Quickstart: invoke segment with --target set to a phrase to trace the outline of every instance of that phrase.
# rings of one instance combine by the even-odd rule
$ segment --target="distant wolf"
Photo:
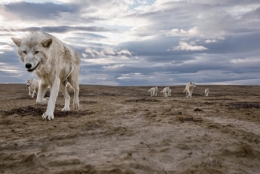
[[[150,92],[151,96],[151,97],[156,96],[157,96],[158,88],[159,87],[153,87],[149,89],[148,92]]]
[[[39,85],[39,81],[35,79],[27,79],[26,82],[26,86],[27,86],[29,90],[29,94],[27,95],[30,95],[33,99],[36,92],[37,93]]]
[[[154,95],[157,96],[158,91],[158,87],[156,85],[155,90],[155,91]]]
[[[209,94],[209,88],[206,88],[205,91],[205,96],[208,96]]]
[[[171,89],[168,87],[166,87],[160,92],[164,94],[162,95],[165,97],[171,96]]]
[[[170,96],[171,96],[171,92],[172,92],[170,88],[168,88],[167,95]]]
[[[186,97],[192,97],[193,90],[196,86],[197,85],[193,82],[188,82],[190,83],[186,84],[186,86],[183,92],[186,92]]]
[[[70,97],[67,91],[66,86],[67,81],[74,89],[73,109],[79,109],[79,84],[80,62],[80,58],[76,51],[72,48],[61,41],[55,37],[47,33],[41,32],[31,32],[22,38],[11,38],[18,48],[18,54],[21,60],[24,64],[28,72],[33,72],[33,70],[40,79],[39,88],[37,95],[36,104],[47,104],[47,109],[45,113],[43,113],[42,118],[45,119],[50,120],[54,119],[54,113],[55,105],[59,90],[60,89],[63,94],[65,98],[65,105],[62,111],[70,111]],[[44,96],[48,87],[50,85],[50,97],[48,101],[44,99]]]

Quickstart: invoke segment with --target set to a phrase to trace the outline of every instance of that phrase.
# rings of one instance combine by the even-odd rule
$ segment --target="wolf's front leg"
[[[35,90],[34,90],[31,96],[33,99],[36,92]]]
[[[186,96],[188,99],[189,95],[189,92],[187,90],[186,92]]]
[[[59,90],[60,86],[60,79],[57,77],[55,77],[55,79],[52,85],[51,86],[50,93],[50,97],[48,103],[46,112],[42,115],[42,118],[45,119],[50,120],[54,119],[54,113],[55,105]]]
[[[191,97],[191,93],[192,92],[188,91],[188,97]]]
[[[47,104],[48,101],[46,100],[44,100],[44,96],[47,90],[48,86],[48,85],[45,84],[40,81],[39,88],[37,95],[36,102],[38,104],[43,105]]]
[[[35,91],[34,90],[31,96],[33,99],[34,95]]]
[[[190,97],[192,97],[193,89],[191,89],[190,92]]]
[[[31,96],[31,90],[29,86],[28,88],[29,92],[28,95]]]

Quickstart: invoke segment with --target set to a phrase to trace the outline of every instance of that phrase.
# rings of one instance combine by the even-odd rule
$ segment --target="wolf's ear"
[[[21,43],[21,39],[16,38],[12,37],[11,38],[15,44],[19,47],[20,47]]]
[[[49,48],[51,46],[52,42],[52,38],[47,38],[49,39],[45,39],[41,41],[42,46],[46,48]]]

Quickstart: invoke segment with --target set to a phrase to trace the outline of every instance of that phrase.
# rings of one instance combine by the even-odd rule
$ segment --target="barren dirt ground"
[[[43,121],[41,115],[46,110],[46,106],[37,106],[35,100],[29,97],[27,87],[23,84],[1,85],[0,87],[0,173],[27,173],[40,173],[44,174],[53,173],[117,173],[158,174],[162,173],[187,174],[191,173],[200,174],[220,174],[224,173],[233,174],[260,173],[260,86],[197,86],[192,98],[186,98],[183,92],[184,86],[171,86],[173,96],[166,98],[159,93],[159,97],[150,97],[148,91],[149,87],[119,87],[80,85],[80,111],[61,112],[65,100],[60,92],[58,96],[55,113],[55,119],[51,121]],[[203,92],[206,87],[210,89],[209,97],[205,97]],[[70,89],[71,100],[74,92]],[[160,92],[164,87],[159,87]]]

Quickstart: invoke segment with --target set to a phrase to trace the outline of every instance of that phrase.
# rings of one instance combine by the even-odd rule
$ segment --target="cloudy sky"
[[[76,49],[81,56],[81,67],[80,84],[89,84],[116,85],[122,86],[137,85],[178,85],[193,81],[198,84],[241,84],[260,85],[260,0],[254,0],[22,0],[13,0],[11,4],[8,0],[0,0],[0,83],[24,83],[27,78],[36,78],[35,74],[27,72],[17,54],[17,46],[11,41],[12,36],[20,37],[29,31],[42,31],[50,33]]]

